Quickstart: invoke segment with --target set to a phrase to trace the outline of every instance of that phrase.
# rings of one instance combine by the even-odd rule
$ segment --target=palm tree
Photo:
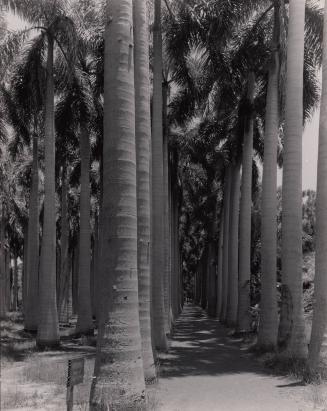
[[[163,185],[164,181],[163,152],[163,120],[162,115],[163,111],[162,90],[162,44],[161,21],[161,0],[155,0],[155,19],[153,31],[153,50],[154,48],[153,74],[152,139],[152,226],[151,237],[152,241],[151,254],[151,269],[153,281],[153,312],[154,342],[157,349],[165,351],[167,349],[166,326],[166,317],[164,302],[164,274],[165,270],[164,257],[164,196]]]
[[[82,120],[80,124],[80,142],[81,164],[81,183],[80,206],[80,240],[79,244],[80,248],[79,259],[78,301],[78,318],[76,328],[76,332],[79,334],[93,334],[93,327],[91,303],[90,277],[91,263],[91,239],[90,216],[90,147],[89,134],[86,121]]]
[[[230,221],[230,209],[232,174],[232,170],[230,165],[226,170],[225,175],[224,187],[223,198],[223,214],[224,220],[223,231],[224,235],[223,242],[223,257],[222,268],[223,272],[222,279],[222,309],[220,319],[223,322],[225,322],[227,317],[228,297],[228,288],[229,266],[229,250],[228,243],[229,245]]]
[[[111,0],[107,2],[105,41],[104,137],[103,148],[103,228],[101,236],[103,250],[109,246],[110,252],[102,252],[101,261],[104,294],[102,311],[99,321],[99,335],[93,382],[90,397],[90,410],[95,411],[107,408],[119,410],[134,409],[143,409],[145,405],[145,391],[139,316],[137,265],[137,210],[136,177],[134,74],[133,53],[133,9],[131,0]]]
[[[36,29],[42,31],[44,37],[39,47],[47,47],[46,80],[45,102],[44,109],[45,151],[45,185],[44,218],[40,265],[39,288],[39,317],[37,343],[39,347],[59,345],[59,333],[56,300],[56,240],[55,183],[55,141],[54,118],[54,48],[56,43],[66,59],[73,56],[74,44],[74,31],[72,21],[65,16],[63,4],[59,1],[55,3],[49,0],[43,1],[18,0],[3,2],[16,13],[31,24],[31,30]]]
[[[282,309],[279,330],[279,344],[286,356],[299,357],[305,357],[307,353],[307,347],[305,339],[303,302],[302,297],[302,148],[303,116],[303,77],[305,0],[290,0],[289,7],[289,20],[287,54],[286,99],[285,118],[285,130],[282,207],[283,211],[282,233]]]
[[[137,180],[137,191],[138,255],[138,282],[140,313],[140,326],[142,341],[143,364],[144,370],[145,380],[150,382],[154,380],[156,376],[152,349],[150,308],[151,302],[150,273],[149,246],[150,248],[150,155],[151,133],[150,108],[149,58],[148,43],[148,35],[147,14],[146,3],[142,0],[136,0],[134,3],[134,31],[135,53],[134,59],[135,65],[135,122],[136,144]]]
[[[253,150],[253,114],[252,112],[246,121],[243,144],[242,165],[241,199],[240,202],[240,217],[239,252],[239,295],[238,318],[238,327],[239,331],[249,331],[250,325],[250,317],[249,313],[250,301],[251,256],[251,216],[252,194],[252,172]],[[254,72],[250,72],[248,79],[248,83],[247,98],[250,106],[252,106],[254,98],[255,77]]]
[[[278,324],[277,301],[276,283],[277,257],[277,230],[276,221],[277,199],[276,195],[277,177],[277,155],[279,124],[279,85],[280,63],[278,48],[280,41],[280,10],[279,3],[276,1],[274,12],[275,16],[274,23],[274,30],[272,42],[272,57],[269,69],[269,76],[266,103],[265,133],[264,146],[263,178],[262,185],[262,212],[261,235],[262,246],[261,251],[262,266],[261,289],[260,318],[258,334],[258,346],[267,349],[274,349],[277,344]]]
[[[33,139],[33,152],[32,175],[29,209],[28,230],[28,237],[30,240],[27,245],[27,256],[26,273],[28,282],[27,285],[26,306],[24,313],[24,328],[29,331],[36,331],[38,324],[38,301],[39,259],[39,179],[38,152],[38,136],[34,132]]]
[[[8,308],[6,304],[6,292],[5,294],[6,286],[6,280],[5,257],[5,211],[4,202],[2,198],[1,199],[0,207],[1,209],[0,234],[0,276],[1,290],[0,313],[0,317],[2,318],[6,315]]]
[[[240,164],[235,163],[232,167],[232,175],[230,209],[230,220],[229,224],[230,228],[229,239],[229,260],[228,265],[229,269],[228,290],[228,295],[226,319],[227,325],[233,327],[237,325],[238,302],[238,272],[239,266],[238,262],[239,240],[239,222],[240,200]]]
[[[326,320],[327,318],[327,306],[326,302],[327,284],[326,268],[327,248],[326,240],[327,234],[327,217],[326,213],[327,193],[326,174],[327,176],[327,118],[326,114],[327,104],[327,12],[327,2],[325,5],[324,30],[323,56],[322,79],[322,89],[319,136],[318,162],[317,185],[316,210],[316,246],[315,269],[314,310],[310,343],[309,348],[308,366],[311,373],[316,372],[318,368],[322,343],[324,339],[327,326]]]

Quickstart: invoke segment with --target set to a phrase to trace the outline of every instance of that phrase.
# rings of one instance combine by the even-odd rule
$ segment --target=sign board
[[[76,385],[82,383],[83,383],[84,373],[84,358],[76,358],[68,361],[68,370],[67,385],[70,386]]]
[[[66,398],[67,406],[67,411],[72,411],[73,409],[73,393],[74,385],[78,384],[83,383],[84,373],[84,358],[77,358],[69,360],[68,359],[68,363],[67,386],[67,394]]]

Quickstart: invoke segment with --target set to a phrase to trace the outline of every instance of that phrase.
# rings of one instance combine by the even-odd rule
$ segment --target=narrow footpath
[[[301,382],[287,378],[273,375],[258,362],[242,345],[240,341],[227,336],[227,331],[217,320],[209,318],[200,308],[188,304],[176,323],[170,351],[161,358],[160,371],[161,376],[156,396],[156,410],[165,411],[292,411],[327,410],[327,406],[322,390],[326,390],[326,386],[304,386]]]

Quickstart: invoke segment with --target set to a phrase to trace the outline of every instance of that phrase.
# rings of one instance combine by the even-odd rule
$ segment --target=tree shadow
[[[210,318],[198,307],[190,305],[186,305],[182,314],[175,324],[171,347],[168,354],[161,356],[160,367],[160,372],[161,378],[185,377],[189,376],[212,375],[248,373],[253,373],[266,375],[270,374],[260,364],[249,360],[253,355],[245,350],[240,350],[242,340],[226,336],[226,329],[220,324],[218,320]]]

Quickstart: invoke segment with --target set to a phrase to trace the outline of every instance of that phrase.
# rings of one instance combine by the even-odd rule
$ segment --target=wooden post
[[[68,360],[67,387],[67,392],[66,399],[67,407],[67,411],[73,411],[73,393],[74,385],[78,384],[83,383],[84,371],[84,358],[78,358],[76,359]]]

